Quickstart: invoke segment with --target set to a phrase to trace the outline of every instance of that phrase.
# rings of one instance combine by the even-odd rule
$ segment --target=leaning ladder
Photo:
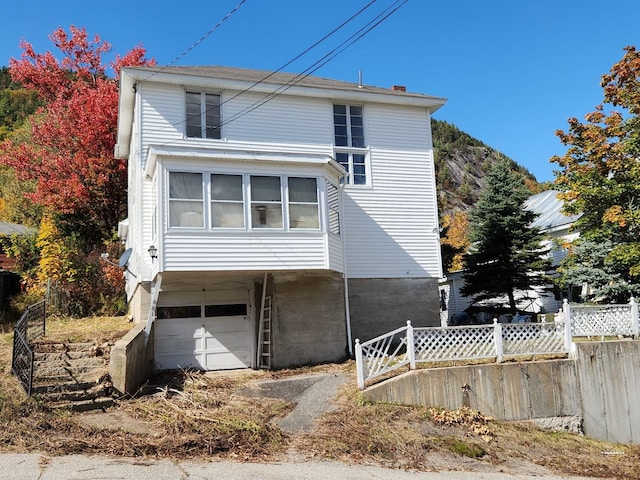
[[[272,297],[266,295],[267,287],[267,274],[265,273],[263,283],[263,287],[261,303],[259,327],[258,340],[258,355],[257,362],[259,368],[270,369],[271,367],[271,358],[272,354],[271,343],[272,311]]]

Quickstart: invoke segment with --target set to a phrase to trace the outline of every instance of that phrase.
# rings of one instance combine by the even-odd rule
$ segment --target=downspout
[[[352,337],[350,311],[348,281],[348,273],[346,251],[346,236],[344,226],[344,196],[343,192],[345,184],[341,182],[347,175],[343,175],[340,179],[341,181],[339,190],[340,192],[340,220],[339,224],[342,243],[343,257],[343,271],[344,291],[345,315],[349,356],[353,357]]]

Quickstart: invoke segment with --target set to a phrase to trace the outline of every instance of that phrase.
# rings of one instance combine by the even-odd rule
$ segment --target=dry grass
[[[389,466],[424,470],[457,470],[500,471],[533,475],[550,470],[563,474],[625,479],[640,479],[640,447],[609,444],[570,434],[542,432],[529,423],[501,423],[467,409],[452,411],[364,402],[356,387],[353,361],[343,364],[273,372],[250,372],[243,376],[208,375],[192,372],[155,376],[135,396],[120,399],[114,410],[148,427],[149,433],[132,433],[121,428],[101,428],[88,426],[75,414],[50,412],[35,399],[27,399],[18,383],[10,373],[12,334],[5,330],[0,336],[0,442],[1,450],[14,452],[41,451],[51,454],[94,453],[135,457],[206,458],[213,456],[255,461],[281,458],[291,449],[310,457],[335,459],[352,463],[371,462]],[[319,372],[349,372],[351,379],[335,401],[335,410],[322,416],[314,433],[288,436],[276,426],[274,420],[286,414],[294,406],[282,400],[245,398],[237,394],[238,390],[253,379],[275,379]],[[47,330],[48,340],[94,341],[99,344],[111,342],[131,328],[123,317],[82,319],[50,319]]]

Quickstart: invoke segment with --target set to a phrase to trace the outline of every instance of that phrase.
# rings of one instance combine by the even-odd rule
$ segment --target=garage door
[[[210,305],[175,306],[167,305],[158,307],[155,325],[155,363],[158,370],[185,368],[194,368],[206,370],[216,370],[246,368],[250,367],[252,358],[250,328],[246,304],[214,304]]]

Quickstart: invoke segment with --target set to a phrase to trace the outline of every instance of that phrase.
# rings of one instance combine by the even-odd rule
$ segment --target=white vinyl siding
[[[429,134],[429,117],[425,110],[407,108],[402,109],[379,106],[367,106],[367,137],[371,150],[371,189],[345,188],[344,225],[345,230],[347,269],[350,278],[399,278],[440,277],[441,273],[437,209],[431,144]]]
[[[264,100],[265,96],[247,92],[231,100],[223,105],[222,121],[226,138],[233,141],[268,142],[276,144],[280,143],[289,144],[310,144],[330,146],[332,133],[330,120],[327,115],[328,101],[321,99],[314,99],[299,97],[278,96],[265,103],[258,108],[250,111],[257,104]],[[230,91],[224,93],[223,98],[232,98],[237,92]]]
[[[305,232],[300,234],[291,233],[283,234],[244,234],[240,235],[222,234],[211,236],[170,233],[165,236],[165,248],[164,269],[168,271],[208,271],[213,270],[222,271],[310,269],[328,269],[324,234],[309,234]]]

